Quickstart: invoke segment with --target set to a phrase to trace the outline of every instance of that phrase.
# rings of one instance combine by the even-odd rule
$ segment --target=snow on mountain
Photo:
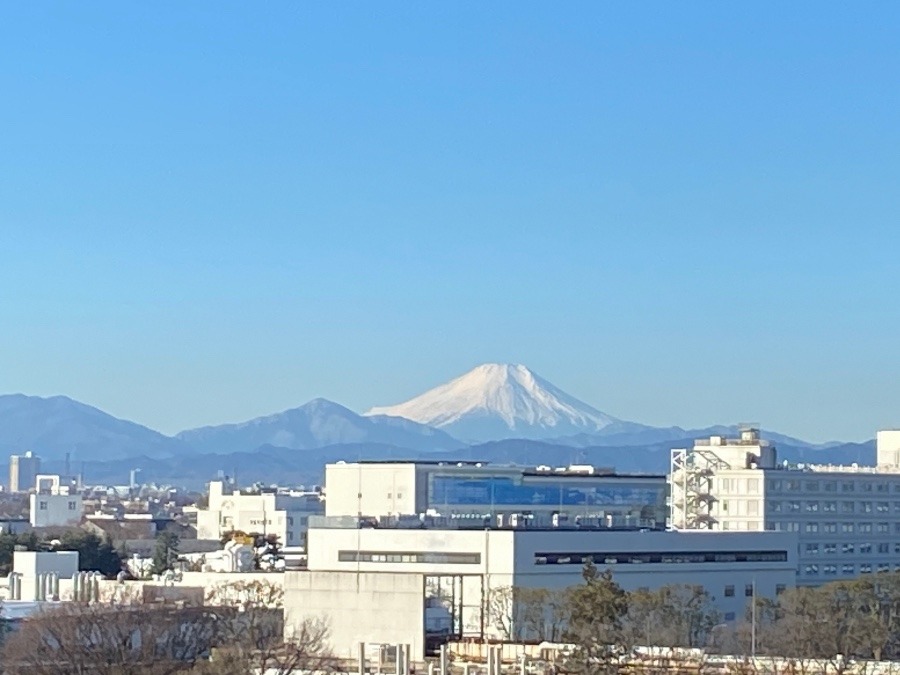
[[[420,451],[454,449],[462,444],[443,432],[411,421],[380,417],[364,417],[336,403],[319,398],[297,408],[235,424],[226,424],[182,431],[176,437],[198,452],[211,453],[248,452],[265,445],[298,449],[320,448],[331,445],[353,443],[357,444],[368,443],[389,445]]]
[[[515,437],[541,439],[588,433],[596,433],[620,421],[567,394],[523,365],[499,364],[484,364],[457,378],[399,405],[372,408],[365,415],[400,417],[440,429],[458,438],[470,441],[484,441]]]

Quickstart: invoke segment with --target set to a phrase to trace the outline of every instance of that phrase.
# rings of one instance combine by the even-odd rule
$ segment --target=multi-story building
[[[27,492],[34,487],[36,478],[40,472],[41,466],[41,458],[28,451],[23,455],[14,455],[10,456],[9,475],[9,489],[11,493]]]
[[[30,508],[29,519],[32,527],[57,527],[78,525],[81,521],[84,509],[81,495],[73,493],[68,486],[61,484],[61,477],[57,475],[39,475],[35,479],[35,492],[30,495]]]
[[[900,431],[879,432],[877,436],[877,467],[800,464],[793,467],[778,463],[775,447],[760,438],[757,428],[745,428],[737,440],[717,436],[696,441],[693,449],[673,449],[670,478],[670,522],[677,529],[705,529],[725,531],[776,531],[797,533],[799,545],[798,583],[809,585],[840,579],[853,578],[864,573],[900,570]]]
[[[523,521],[567,523],[593,523],[610,527],[664,527],[666,518],[666,478],[662,475],[620,475],[611,470],[579,465],[564,468],[505,466],[476,462],[380,462],[329,463],[326,467],[326,516],[369,516],[373,517],[430,514],[459,520],[513,517]]]
[[[210,481],[208,506],[197,511],[197,539],[218,539],[230,532],[254,533],[277,536],[283,547],[305,547],[309,515],[321,515],[324,511],[320,493],[287,491],[276,489],[266,489],[250,492],[241,492],[238,488],[226,493],[224,481]]]

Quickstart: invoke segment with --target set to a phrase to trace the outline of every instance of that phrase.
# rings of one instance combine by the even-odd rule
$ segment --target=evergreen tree
[[[628,609],[627,593],[614,581],[610,569],[599,573],[593,562],[589,561],[585,564],[582,574],[584,583],[571,589],[568,596],[567,619],[563,640],[576,646],[568,661],[567,670],[578,675],[602,675],[616,672],[618,668],[617,662],[624,650],[622,623]]]
[[[180,540],[179,536],[175,532],[168,530],[164,530],[157,535],[155,548],[152,561],[151,574],[161,574],[170,568],[176,559]]]

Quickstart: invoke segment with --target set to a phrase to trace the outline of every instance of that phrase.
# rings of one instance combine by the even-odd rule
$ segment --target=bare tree
[[[204,608],[183,608],[172,606],[148,606],[105,604],[88,604],[69,602],[31,616],[8,639],[3,650],[4,675],[168,675],[185,670],[207,655],[216,642],[218,618]]]
[[[255,668],[270,675],[278,675],[296,672],[311,672],[326,673],[335,671],[338,664],[332,653],[328,640],[329,632],[327,623],[319,620],[308,620],[296,626],[284,627],[283,588],[264,580],[219,585],[212,589],[207,597],[207,603],[228,605],[232,611],[220,614],[221,620],[218,630],[219,649],[215,650],[208,663],[197,665],[192,673],[228,673],[230,667],[241,674]]]

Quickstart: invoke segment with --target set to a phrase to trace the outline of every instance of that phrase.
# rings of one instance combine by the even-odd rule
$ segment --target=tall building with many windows
[[[775,447],[760,439],[758,429],[745,428],[738,439],[730,439],[716,436],[696,441],[693,448],[672,450],[670,478],[670,524],[677,529],[704,529],[726,531],[777,531],[797,533],[799,544],[798,583],[811,585],[839,579],[852,578],[864,573],[900,570],[900,465],[897,461],[900,438],[899,432],[879,432],[877,439],[878,466],[778,465]]]
[[[41,469],[41,459],[30,451],[22,455],[13,455],[10,457],[9,476],[9,489],[11,493],[27,492],[35,487],[35,480]]]

